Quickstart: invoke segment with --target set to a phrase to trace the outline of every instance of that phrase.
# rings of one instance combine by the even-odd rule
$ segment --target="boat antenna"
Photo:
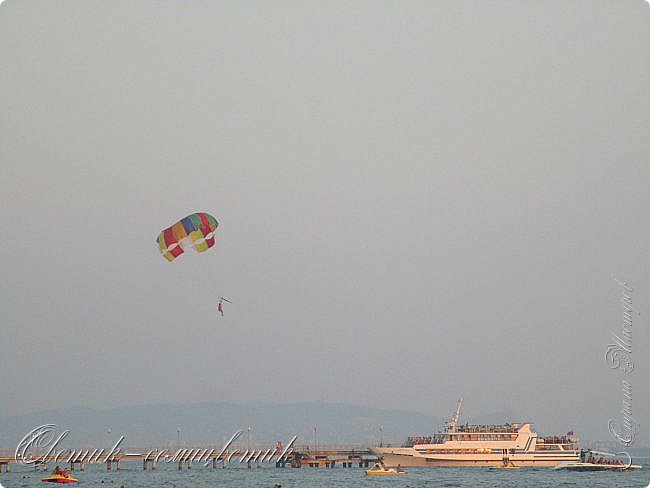
[[[461,407],[463,399],[461,396],[458,401],[457,406],[455,412],[447,426],[447,431],[450,432],[455,432],[457,428],[458,422],[460,417]]]

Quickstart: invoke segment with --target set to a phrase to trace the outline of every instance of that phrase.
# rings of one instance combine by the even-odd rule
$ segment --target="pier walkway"
[[[71,471],[84,471],[86,466],[92,464],[105,464],[107,470],[120,470],[124,463],[140,462],[144,471],[150,469],[155,470],[160,463],[176,464],[179,471],[185,468],[191,470],[195,465],[227,468],[231,465],[243,465],[249,468],[260,467],[265,464],[274,463],[276,467],[291,467],[336,468],[367,467],[377,461],[377,457],[371,453],[367,447],[356,445],[345,446],[320,446],[317,450],[308,446],[296,446],[284,453],[275,446],[251,446],[250,451],[244,448],[223,450],[222,446],[172,447],[123,447],[118,453],[110,454],[99,448],[67,449],[63,452],[55,453],[45,456],[46,451],[32,457],[38,461],[30,463],[35,471],[47,471],[55,465],[68,466]],[[0,450],[0,472],[11,472],[11,464],[17,464],[13,450]]]

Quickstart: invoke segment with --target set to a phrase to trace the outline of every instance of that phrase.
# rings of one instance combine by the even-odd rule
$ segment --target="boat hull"
[[[554,468],[559,470],[582,471],[620,471],[637,470],[643,467],[639,465],[632,465],[628,466],[624,465],[613,465],[593,463],[562,463]]]
[[[373,476],[385,476],[402,475],[406,473],[402,471],[392,471],[388,470],[384,471],[372,470],[366,470],[366,475]]]
[[[372,447],[371,452],[381,458],[384,463],[390,465],[400,465],[404,467],[503,467],[505,463],[502,454],[466,455],[421,455],[411,448],[382,448]],[[580,462],[579,454],[571,451],[555,454],[528,453],[522,454],[511,454],[508,458],[508,465],[516,467],[555,467],[562,463],[571,462]]]

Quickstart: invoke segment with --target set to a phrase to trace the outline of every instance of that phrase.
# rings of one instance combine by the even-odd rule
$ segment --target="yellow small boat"
[[[78,482],[78,479],[74,478],[71,476],[65,476],[57,474],[53,474],[49,476],[41,479],[42,482],[59,483],[73,483]]]
[[[380,476],[401,475],[406,474],[406,471],[400,468],[394,468],[392,467],[388,468],[377,463],[372,468],[365,471],[366,475]]]

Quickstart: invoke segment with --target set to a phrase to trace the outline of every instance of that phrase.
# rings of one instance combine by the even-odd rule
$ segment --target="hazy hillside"
[[[387,410],[344,404],[243,404],[220,403],[215,404],[132,406],[104,410],[84,408],[66,408],[16,416],[0,417],[0,448],[11,449],[32,429],[44,424],[56,424],[60,430],[71,430],[62,447],[87,446],[103,447],[125,435],[124,446],[176,446],[179,442],[183,444],[223,444],[237,429],[245,429],[239,442],[246,442],[247,426],[251,426],[251,443],[270,443],[279,440],[285,442],[295,435],[299,436],[298,443],[314,445],[314,425],[319,445],[345,443],[373,444],[380,441],[380,426],[383,426],[383,439],[385,443],[400,443],[409,435],[428,433],[441,427],[445,419],[415,412]],[[478,423],[499,422],[513,419],[512,413],[499,413],[471,420]]]
[[[432,431],[442,424],[442,419],[424,414],[402,411],[393,411],[343,404],[295,404],[285,405],[220,403],[216,404],[133,406],[103,410],[83,408],[68,408],[10,417],[0,417],[0,448],[15,448],[19,440],[32,429],[44,424],[56,424],[60,430],[70,429],[70,433],[65,440],[66,446],[91,445],[104,447],[122,435],[126,437],[122,445],[128,446],[171,445],[176,446],[179,442],[190,444],[221,444],[240,428],[245,431],[240,440],[245,443],[247,425],[251,426],[251,444],[286,441],[297,434],[299,444],[314,444],[314,425],[319,444],[354,443],[369,444],[379,442],[381,425],[385,442],[401,443],[407,435]]]

